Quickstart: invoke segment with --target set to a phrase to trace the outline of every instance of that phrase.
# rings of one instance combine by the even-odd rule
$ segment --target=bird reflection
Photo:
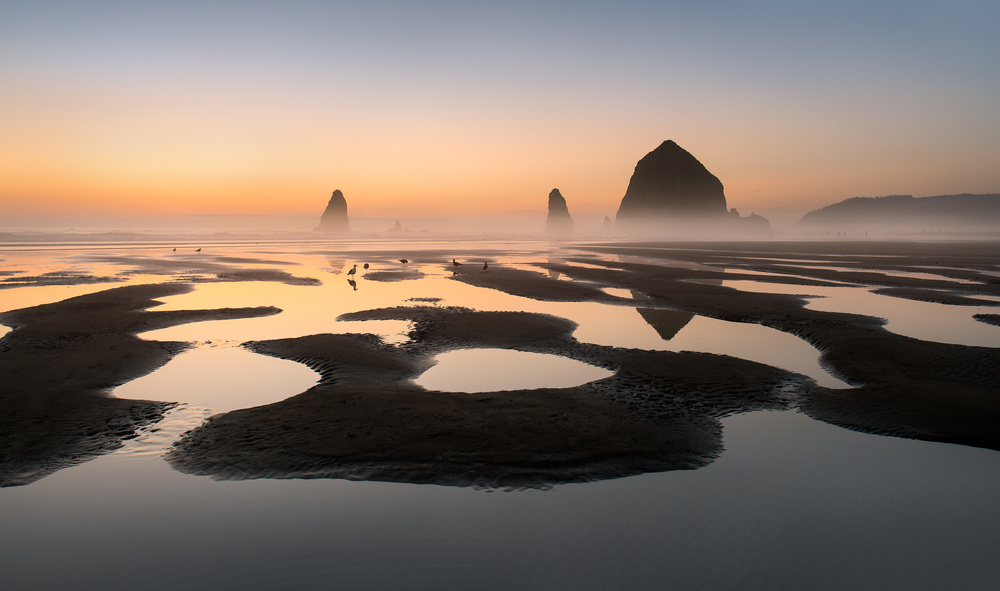
[[[348,279],[347,281],[352,287],[354,291],[357,291],[357,282],[353,279]]]

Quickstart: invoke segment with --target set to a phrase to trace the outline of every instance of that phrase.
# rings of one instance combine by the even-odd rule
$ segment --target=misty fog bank
[[[1000,227],[979,224],[943,224],[941,219],[910,218],[889,224],[853,219],[851,223],[801,224],[803,213],[785,210],[746,210],[742,214],[758,213],[770,222],[770,231],[765,233],[737,233],[723,225],[717,227],[666,223],[663,227],[632,232],[602,226],[603,215],[574,214],[575,230],[572,234],[557,237],[546,234],[546,212],[496,216],[435,218],[351,217],[349,233],[317,233],[318,216],[234,216],[208,215],[138,218],[41,218],[0,220],[0,244],[89,242],[273,241],[278,240],[321,241],[378,240],[413,241],[444,239],[479,240],[501,239],[558,240],[640,240],[667,241],[703,240],[720,241],[753,240],[1000,240]]]

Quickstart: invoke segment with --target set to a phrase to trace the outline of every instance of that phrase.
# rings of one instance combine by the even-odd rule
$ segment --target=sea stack
[[[558,236],[564,236],[573,234],[574,230],[574,223],[570,215],[565,198],[561,194],[559,190],[555,188],[550,193],[548,197],[548,212],[546,222],[546,233]]]
[[[613,223],[609,217],[605,216],[601,224],[601,233],[606,235],[610,235],[613,231]]]
[[[728,212],[723,185],[719,179],[705,168],[695,157],[671,140],[667,140],[640,160],[636,166],[616,216],[616,228],[624,230],[647,230],[665,226],[685,226],[691,222],[706,221],[725,218]]]
[[[339,189],[334,191],[322,216],[316,231],[327,233],[341,233],[349,231],[349,221],[347,213],[347,203],[342,193]]]

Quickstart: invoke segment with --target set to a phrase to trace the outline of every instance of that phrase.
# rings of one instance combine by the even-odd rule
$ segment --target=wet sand
[[[894,243],[579,244],[531,263],[539,272],[492,263],[487,273],[472,263],[451,269],[453,281],[545,301],[587,301],[760,324],[798,336],[822,351],[822,362],[854,388],[828,389],[802,375],[724,355],[616,348],[575,340],[573,323],[558,317],[520,312],[488,312],[423,304],[346,314],[344,320],[405,320],[413,323],[409,341],[392,346],[369,334],[326,334],[245,344],[257,352],[303,363],[321,373],[320,383],[302,394],[274,404],[217,415],[184,436],[166,458],[176,470],[220,478],[350,478],[501,488],[535,487],[703,466],[722,453],[721,417],[764,408],[798,408],[813,418],[864,432],[1000,449],[1000,349],[927,342],[887,332],[877,317],[810,310],[801,296],[741,291],[722,285],[721,279],[803,286],[862,285],[891,296],[956,305],[995,305],[1000,292],[1000,247],[993,243]],[[172,401],[127,401],[106,396],[108,389],[157,368],[186,345],[137,339],[136,332],[187,322],[277,313],[274,307],[171,312],[148,311],[155,299],[191,288],[183,283],[116,288],[58,303],[0,314],[0,322],[15,329],[0,341],[2,427],[0,485],[23,484],[113,448],[159,418]],[[470,347],[494,347],[561,355],[613,370],[614,376],[572,388],[473,394],[426,391],[411,383],[439,352]],[[229,255],[192,261],[101,254],[140,273],[198,281],[278,281],[308,286],[291,268],[264,272],[241,265],[283,263]],[[412,260],[451,267],[452,252],[413,249]],[[398,268],[368,275],[371,280],[406,281],[420,278],[418,270]],[[392,254],[353,248],[353,258],[391,263]],[[612,297],[606,288],[626,290],[642,298]],[[501,259],[505,253],[483,249],[475,257]]]
[[[156,298],[190,291],[190,286],[177,284],[121,287],[45,305],[0,314],[0,322],[15,329],[0,339],[0,373],[3,377],[0,400],[0,486],[28,484],[55,471],[120,447],[123,441],[136,436],[138,431],[160,421],[173,402],[124,400],[106,395],[108,390],[158,368],[186,347],[186,343],[146,341],[134,336],[138,331],[195,321],[270,315],[280,311],[274,308],[208,310],[179,312],[148,312]]]

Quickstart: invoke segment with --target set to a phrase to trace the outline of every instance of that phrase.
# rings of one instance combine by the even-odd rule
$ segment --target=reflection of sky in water
[[[797,274],[811,270],[823,270],[847,273],[870,273],[889,277],[913,279],[922,279],[932,281],[945,281],[958,284],[978,284],[979,282],[967,279],[947,277],[946,275],[926,272],[910,272],[891,269],[884,269],[873,267],[854,267],[817,265],[787,266],[775,266],[775,270],[784,270],[791,274]]]
[[[558,356],[499,349],[460,349],[436,355],[437,364],[426,371],[414,381],[425,389],[452,392],[489,392],[505,390],[572,387],[611,376],[612,372],[574,360]]]
[[[249,268],[277,268],[272,263],[252,264],[253,257],[288,263],[281,267],[298,277],[320,278],[320,286],[300,286],[269,282],[198,283],[192,293],[162,298],[155,310],[205,309],[227,307],[277,306],[283,310],[279,315],[257,318],[199,322],[143,333],[142,338],[199,342],[226,342],[295,337],[310,334],[356,332],[377,334],[390,343],[404,342],[410,324],[403,321],[336,321],[340,314],[384,307],[415,305],[410,298],[441,298],[440,306],[461,306],[482,310],[517,310],[550,314],[570,319],[580,325],[573,335],[581,341],[620,347],[656,350],[695,351],[730,355],[799,372],[829,387],[845,387],[818,365],[819,352],[799,338],[755,324],[729,322],[695,315],[674,335],[666,339],[633,307],[584,302],[543,302],[467,285],[451,279],[454,270],[446,263],[408,265],[426,274],[422,279],[386,283],[365,278],[363,268],[358,270],[355,290],[347,281],[347,270],[362,260],[347,250],[316,245],[268,245],[260,248],[230,249],[232,255],[241,259],[232,263]],[[888,330],[925,340],[1000,347],[1000,329],[974,320],[972,314],[997,311],[990,307],[946,306],[873,294],[864,288],[796,286],[737,280],[724,285],[747,291],[818,295],[808,303],[813,309],[860,313],[889,319]],[[0,309],[15,309],[59,300],[124,284],[26,287],[0,290]],[[90,269],[64,252],[42,252],[29,254],[12,267],[26,274],[63,270],[68,265],[80,272],[112,275],[126,269],[118,263],[91,263]],[[507,257],[485,256],[498,265],[538,255],[529,248],[513,249],[518,253]],[[132,275],[127,284],[182,279],[175,275]],[[402,269],[397,263],[372,257],[370,272]],[[245,351],[237,354],[249,368],[262,357]],[[609,294],[628,299],[632,294],[625,289],[603,288]],[[159,248],[126,252],[155,259]],[[461,267],[464,273],[482,272],[471,264]],[[174,396],[146,398],[176,400]],[[387,250],[397,246],[386,242]],[[172,253],[159,257],[170,260]]]
[[[745,291],[822,296],[809,299],[808,307],[815,310],[858,314],[887,319],[886,329],[897,334],[928,341],[990,347],[1000,347],[1000,327],[992,326],[975,320],[972,315],[982,313],[998,313],[999,308],[988,306],[958,306],[911,300],[872,293],[868,288],[799,286],[795,285],[768,284],[749,281],[725,281],[723,285]]]
[[[864,580],[864,588],[951,589],[958,571],[964,588],[990,589],[998,573],[995,553],[999,523],[994,503],[1000,492],[1000,456],[996,451],[867,435],[820,423],[795,412],[757,412],[724,419],[725,453],[705,468],[558,487],[545,492],[487,493],[462,488],[332,480],[221,481],[176,473],[156,456],[110,454],[26,486],[1,490],[0,532],[5,542],[0,558],[5,584],[14,589],[104,589],[110,567],[117,580],[139,580],[149,589],[256,588],[264,581],[297,588],[656,589],[846,589]]]
[[[696,315],[676,336],[657,348],[675,351],[694,351],[724,354],[778,367],[806,375],[816,380],[818,384],[833,388],[850,387],[846,383],[830,375],[818,365],[819,351],[798,337],[757,324],[730,322]]]
[[[258,406],[280,401],[305,391],[317,382],[319,376],[303,364],[258,354],[236,347],[201,347],[180,353],[160,369],[114,389],[112,394],[119,398],[181,402],[210,409],[214,413],[228,412],[236,409]]]
[[[161,298],[164,303],[158,310],[275,305],[283,310],[282,314],[261,318],[202,322],[142,333],[146,339],[191,341],[273,339],[321,333],[368,332],[378,334],[391,342],[399,342],[401,333],[406,331],[408,323],[400,321],[372,321],[338,322],[335,317],[346,312],[413,304],[405,300],[415,297],[441,297],[440,306],[462,306],[482,310],[512,310],[550,314],[570,319],[580,326],[573,335],[580,341],[611,346],[652,350],[695,351],[730,355],[776,366],[806,375],[829,387],[845,387],[844,383],[829,375],[818,363],[819,351],[801,339],[757,324],[739,323],[696,317],[675,337],[666,342],[633,307],[586,302],[544,302],[472,286],[450,279],[452,273],[439,266],[419,267],[427,276],[418,280],[394,282],[371,281],[359,276],[357,292],[346,283],[346,273],[324,276],[324,285],[304,287],[269,283],[230,283],[198,284],[194,293]],[[616,295],[624,296],[629,293],[619,289]]]
[[[818,365],[819,352],[799,338],[755,324],[739,323],[696,317],[672,339],[664,341],[633,307],[583,302],[544,302],[471,286],[451,279],[452,271],[447,264],[421,265],[409,264],[427,275],[419,280],[388,282],[365,279],[363,269],[358,269],[356,292],[347,282],[347,272],[355,258],[341,250],[331,254],[318,250],[301,254],[273,246],[261,253],[236,252],[236,256],[288,260],[299,264],[285,267],[295,276],[320,278],[322,286],[300,286],[269,282],[197,283],[192,293],[160,298],[163,303],[152,310],[175,310],[232,307],[276,306],[284,311],[277,315],[259,318],[198,322],[142,333],[145,339],[201,342],[242,341],[297,337],[311,334],[355,332],[377,334],[390,343],[402,342],[410,324],[403,321],[372,321],[342,322],[335,319],[343,313],[403,305],[412,307],[411,297],[440,297],[442,306],[463,306],[481,310],[516,310],[550,314],[570,319],[580,326],[574,334],[580,341],[620,347],[655,350],[696,351],[730,355],[773,365],[806,375],[829,387],[845,386]],[[18,288],[0,291],[0,307],[10,310],[106,289],[115,285],[95,285]],[[127,284],[163,282],[164,276],[134,275]],[[402,268],[392,262],[373,262],[370,272]],[[605,292],[622,297],[631,297],[627,290],[606,287]],[[479,269],[463,266],[463,272],[479,273]]]
[[[278,306],[283,313],[263,318],[200,322],[144,333],[142,338],[202,342],[237,341],[294,337],[317,333],[371,332],[394,344],[405,340],[409,324],[402,321],[337,322],[339,314],[383,307],[415,305],[409,298],[440,297],[442,306],[463,306],[481,310],[519,310],[551,314],[567,318],[579,324],[575,336],[581,341],[621,347],[660,350],[686,350],[725,354],[773,365],[810,376],[825,386],[842,387],[843,383],[828,375],[818,364],[818,351],[800,339],[759,325],[729,322],[696,316],[673,337],[665,341],[632,307],[590,303],[542,302],[466,285],[450,279],[452,271],[449,264],[409,265],[427,275],[416,281],[383,282],[366,279],[362,268],[358,271],[356,292],[347,282],[346,272],[354,262],[364,262],[346,250],[315,245],[270,245],[254,249],[231,249],[233,256],[289,262],[283,267],[297,277],[317,277],[324,283],[319,286],[299,286],[268,282],[200,283],[193,293],[168,297],[154,310],[172,310],[226,307]],[[860,313],[889,319],[888,330],[925,340],[1000,347],[1000,329],[974,320],[972,314],[997,312],[991,307],[945,306],[871,294],[867,289],[796,286],[728,280],[725,285],[748,291],[824,295],[809,301],[813,309]],[[29,287],[0,290],[0,309],[14,309],[56,301],[122,284]],[[63,252],[32,253],[12,267],[26,274],[64,269],[68,264],[80,272],[111,275],[126,269],[119,264],[92,263],[90,269]],[[127,284],[177,280],[176,275],[133,275]],[[531,256],[533,250],[522,246],[519,253],[509,257],[485,256],[497,265]],[[397,263],[372,258],[372,271],[401,269]],[[129,253],[155,258],[160,249],[140,249]],[[630,297],[626,290],[606,287],[604,292],[621,297]],[[251,268],[277,268],[273,264],[232,263]],[[470,264],[462,267],[462,272],[481,272]],[[386,242],[387,251],[396,246]]]
[[[0,289],[0,311],[6,311],[35,306],[48,303],[53,303],[81,295],[105,290],[120,285],[103,283],[104,284],[70,285],[58,285],[19,287]],[[160,282],[163,278],[158,278]]]

